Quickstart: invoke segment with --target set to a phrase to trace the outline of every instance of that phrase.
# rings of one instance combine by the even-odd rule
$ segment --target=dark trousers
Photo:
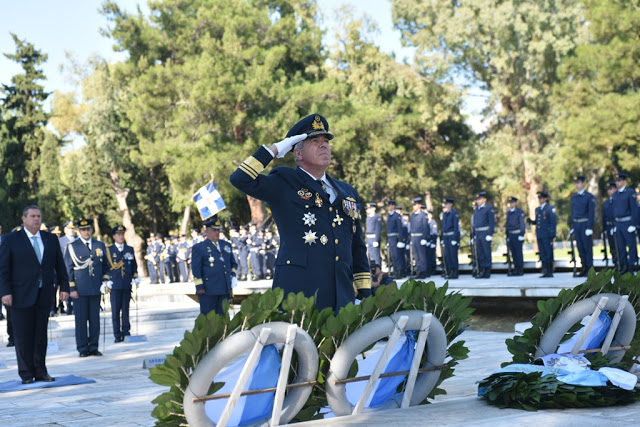
[[[478,261],[477,259],[479,267],[484,268],[491,268],[492,264],[491,255],[491,242],[486,240],[486,236],[490,234],[486,231],[477,231],[475,240],[473,244],[476,244]]]
[[[426,248],[426,252],[427,266],[430,272],[434,272],[437,264],[436,259],[436,248],[432,248],[431,246],[434,242],[428,241]]]
[[[4,305],[6,313],[6,327],[8,338],[8,343],[14,343],[13,325],[11,313],[11,307]]]
[[[446,260],[447,268],[450,270],[457,270],[459,266],[458,263],[458,241],[455,246],[451,243],[453,240],[453,236],[443,236],[444,244],[444,256]]]
[[[164,277],[168,278],[170,283],[176,282],[175,281],[171,261],[169,260],[165,260],[164,262],[163,260]],[[164,280],[161,281],[164,283]]]
[[[130,335],[129,309],[130,305],[131,293],[131,289],[112,289],[110,293],[110,297],[112,313],[112,321],[114,337],[119,338]]]
[[[574,228],[574,234],[582,266],[587,269],[593,266],[593,245],[592,236],[586,236],[585,231],[587,228],[587,222],[583,222],[581,223],[575,223]]]
[[[259,254],[258,250],[251,250],[250,253],[250,259],[252,272],[254,276],[259,276],[263,274],[262,267],[262,258],[261,254]]]
[[[24,380],[32,379],[35,376],[41,376],[47,373],[45,362],[47,347],[47,328],[50,309],[50,297],[48,292],[44,292],[41,288],[39,292],[38,298],[34,306],[23,308],[10,307],[10,312],[13,328],[13,335],[18,366],[19,375]]]
[[[381,258],[380,248],[379,244],[378,247],[374,247],[373,244],[377,240],[369,238],[367,240],[367,245],[368,255],[370,262],[370,263],[374,263],[381,266]]]
[[[619,258],[620,265],[626,265],[635,266],[637,261],[637,246],[635,233],[630,233],[626,230],[633,223],[629,222],[620,222],[616,221],[616,235],[618,242]]]
[[[537,236],[537,240],[540,258],[541,263],[553,263],[554,259],[553,256],[553,252],[552,239],[547,237]]]
[[[427,269],[427,261],[426,246],[420,244],[422,237],[412,237],[411,242],[413,257],[416,266],[416,270],[421,273],[426,273]]]
[[[401,271],[406,269],[405,248],[397,248],[398,238],[396,237],[388,237],[389,250],[390,254],[393,265],[395,271]]]
[[[615,234],[609,233],[607,235],[608,239],[609,251],[610,256],[613,266],[617,265],[618,255],[617,246],[616,242],[617,238]]]
[[[179,273],[181,282],[187,282],[188,280],[188,272],[187,261],[185,260],[179,260],[177,263]]]
[[[153,263],[148,261],[147,263],[147,267],[150,279],[150,283],[153,284],[158,284],[158,274],[156,268],[155,268]]]
[[[75,323],[75,330],[76,344],[78,352],[93,351],[98,349],[100,330],[100,295],[94,295],[90,296],[81,296],[76,300],[74,305]]]
[[[523,267],[523,242],[518,239],[519,234],[508,234],[508,243],[510,248],[513,265],[516,267]]]
[[[198,295],[200,306],[200,310],[202,314],[207,315],[210,311],[214,310],[218,315],[223,315],[223,308],[222,304],[224,300],[228,300],[230,295],[209,295],[201,294]]]
[[[248,255],[249,255],[248,250],[241,250],[239,253],[238,261],[239,267],[239,273],[244,276],[248,275],[248,259],[247,261]]]

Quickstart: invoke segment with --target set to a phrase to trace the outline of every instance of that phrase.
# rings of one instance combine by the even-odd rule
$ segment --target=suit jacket
[[[135,258],[134,251],[132,247],[125,244],[121,253],[115,244],[107,248],[107,259],[109,262],[110,267],[108,272],[110,279],[112,282],[112,289],[117,290],[131,290],[131,285],[132,279],[137,277],[137,264]]]
[[[0,246],[0,297],[11,294],[13,298],[13,306],[17,308],[23,308],[35,305],[38,298],[40,280],[42,283],[42,291],[53,297],[57,282],[61,287],[61,292],[69,292],[69,282],[57,236],[44,231],[40,231],[43,245],[42,263],[38,261],[34,248],[24,229],[5,235]]]
[[[70,291],[78,291],[79,296],[90,296],[100,295],[100,288],[103,280],[109,280],[110,265],[106,255],[106,248],[103,242],[91,239],[91,253],[83,241],[79,238],[67,246],[64,258],[68,274]],[[81,269],[74,262],[72,255],[72,247],[78,262],[86,262],[90,257],[91,263],[87,268]]]
[[[192,259],[192,270],[197,291],[204,289],[206,295],[231,295],[231,279],[236,276],[237,263],[233,254],[231,245],[228,241],[219,240],[218,245],[220,249],[217,249],[209,239],[206,240],[193,246]]]

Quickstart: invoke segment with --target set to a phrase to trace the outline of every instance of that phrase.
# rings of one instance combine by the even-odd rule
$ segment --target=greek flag
[[[227,207],[226,206],[221,195],[216,189],[213,180],[201,188],[194,194],[193,199],[197,206],[203,221],[206,220]]]

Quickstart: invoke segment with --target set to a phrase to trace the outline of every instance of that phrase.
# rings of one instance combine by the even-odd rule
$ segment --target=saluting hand
[[[270,148],[270,150],[273,151],[277,158],[283,158],[292,148],[295,144],[307,138],[307,133],[299,135],[296,135],[286,138],[283,140],[274,144]]]

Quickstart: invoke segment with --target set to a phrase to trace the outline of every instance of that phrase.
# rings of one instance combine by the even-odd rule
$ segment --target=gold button
[[[335,260],[338,261],[339,260],[339,256],[336,256]]]
[[[339,240],[337,239],[335,239],[335,244],[338,244],[339,242]]]
[[[334,223],[332,223],[332,227],[334,227],[335,229],[336,224]]]
[[[329,207],[329,211],[332,212],[333,210],[333,208],[331,207]]]
[[[287,264],[290,264],[290,260],[287,260]]]
[[[305,208],[309,208],[309,205],[305,205]]]

